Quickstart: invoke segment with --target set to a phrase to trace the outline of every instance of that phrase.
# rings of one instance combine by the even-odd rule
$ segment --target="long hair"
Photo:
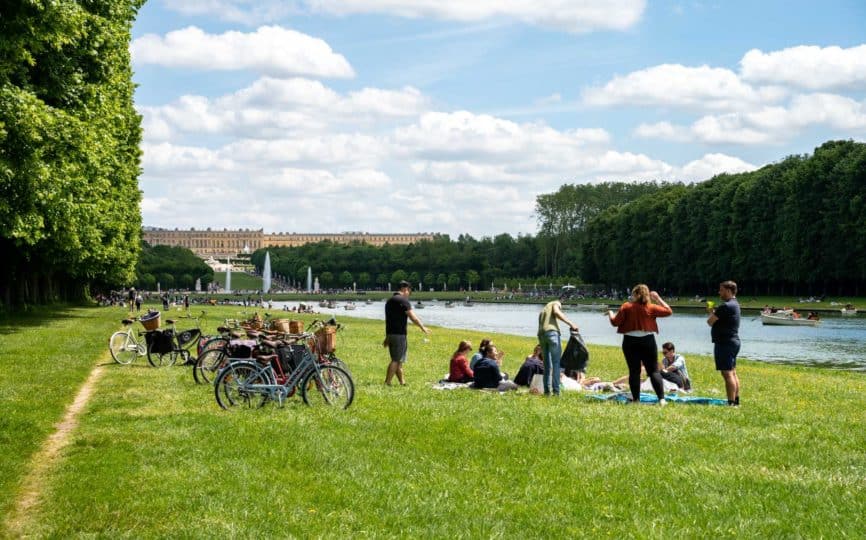
[[[451,357],[454,358],[460,354],[466,351],[471,350],[471,346],[470,342],[464,340],[459,343],[457,348]]]
[[[486,351],[486,347],[490,344],[490,339],[486,338],[485,338],[480,341],[478,352],[484,355]]]
[[[632,290],[632,295],[636,298],[638,303],[646,305],[650,302],[650,298],[649,289],[647,285],[643,284],[637,284]]]

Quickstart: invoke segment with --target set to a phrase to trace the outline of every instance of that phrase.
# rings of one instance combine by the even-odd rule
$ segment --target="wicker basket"
[[[334,352],[336,348],[336,326],[325,326],[316,332],[316,341],[319,354],[329,354]]]
[[[156,311],[155,312],[151,312],[144,316],[139,319],[143,327],[148,331],[152,331],[157,330],[160,326],[161,322],[160,317],[160,312]]]
[[[300,334],[304,332],[304,321],[292,320],[289,323],[289,333],[296,334]]]
[[[274,319],[272,325],[274,330],[283,333],[290,333],[290,321],[287,319]]]

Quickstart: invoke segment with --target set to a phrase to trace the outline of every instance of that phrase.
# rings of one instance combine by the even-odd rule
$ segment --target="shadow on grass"
[[[75,318],[85,319],[80,310],[84,308],[98,309],[93,305],[82,304],[80,305],[66,304],[33,307],[25,311],[0,313],[0,335],[12,335],[29,328],[43,326],[53,321]]]

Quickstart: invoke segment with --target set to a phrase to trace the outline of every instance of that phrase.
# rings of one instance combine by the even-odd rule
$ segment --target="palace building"
[[[388,244],[409,244],[424,240],[433,240],[437,235],[433,233],[383,234],[360,232],[326,233],[264,233],[263,229],[215,230],[210,228],[199,230],[193,228],[188,230],[143,227],[143,240],[152,246],[161,245],[186,247],[204,259],[211,257],[219,258],[232,257],[240,253],[250,253],[264,247],[291,247],[328,240],[335,243],[345,244],[359,242],[377,246]]]

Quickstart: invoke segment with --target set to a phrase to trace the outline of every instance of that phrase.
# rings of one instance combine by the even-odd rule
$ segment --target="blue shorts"
[[[728,341],[714,343],[714,358],[717,371],[730,371],[736,369],[736,361],[741,345],[740,340]]]

